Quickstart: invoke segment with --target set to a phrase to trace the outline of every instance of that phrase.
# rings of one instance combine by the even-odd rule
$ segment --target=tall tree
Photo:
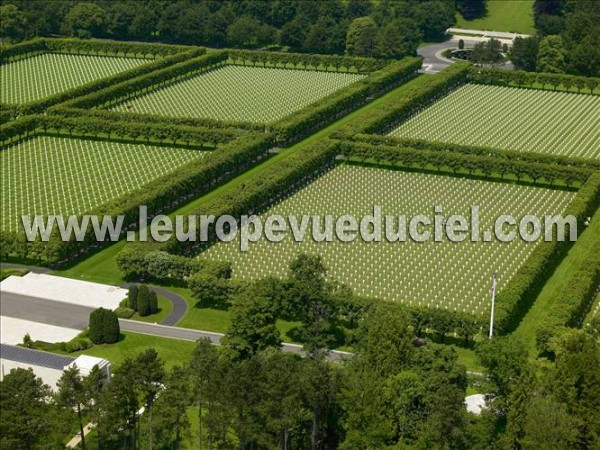
[[[531,72],[536,70],[539,45],[539,38],[535,36],[523,38],[519,37],[515,38],[510,54],[511,61],[516,69],[523,70]]]
[[[541,40],[539,48],[536,67],[538,72],[557,73],[564,73],[565,69],[565,52],[562,37],[557,35],[550,35]]]
[[[70,10],[65,19],[65,23],[66,31],[72,36],[83,38],[100,37],[105,33],[108,26],[108,14],[103,8],[93,3],[78,3]]]
[[[32,449],[40,445],[49,443],[53,426],[50,418],[52,414],[47,401],[51,395],[50,387],[46,384],[29,369],[16,368],[10,371],[0,382],[0,442],[2,448],[27,449]]]
[[[148,423],[148,449],[152,450],[154,442],[153,413],[154,402],[161,389],[165,375],[164,362],[158,357],[158,353],[153,349],[148,349],[135,358],[136,384],[143,399],[144,399]]]
[[[204,408],[208,407],[210,386],[211,386],[217,373],[217,366],[219,358],[216,348],[208,338],[202,338],[196,343],[189,366],[193,396],[198,409],[198,449],[203,450],[203,435],[204,429],[203,412]]]
[[[346,38],[346,51],[348,54],[366,57],[371,57],[375,46],[377,30],[377,26],[374,20],[369,16],[356,18],[352,21],[349,27]]]
[[[10,4],[0,5],[0,39],[7,40],[10,42],[16,42],[21,40],[26,37],[27,20],[21,10],[14,5]]]
[[[240,358],[247,358],[259,351],[271,347],[278,347],[282,341],[276,325],[277,318],[276,311],[277,305],[269,296],[262,283],[258,282],[251,285],[243,291],[235,298],[231,312],[231,324],[223,343],[233,349]]]
[[[76,410],[81,440],[81,449],[86,450],[83,417],[83,409],[86,408],[90,401],[89,392],[77,366],[72,366],[63,372],[57,384],[58,389],[55,397],[57,405],[67,408]]]
[[[417,25],[412,21],[408,19],[397,19],[388,23],[378,29],[375,50],[375,56],[383,58],[395,58],[399,59],[408,55],[414,55],[419,44],[422,38],[422,34]]]

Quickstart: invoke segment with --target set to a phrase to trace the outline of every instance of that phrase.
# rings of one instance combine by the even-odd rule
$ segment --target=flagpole
[[[492,282],[491,303],[490,325],[489,332],[489,340],[493,337],[494,315],[495,304],[496,284],[496,272],[494,272],[492,276]]]

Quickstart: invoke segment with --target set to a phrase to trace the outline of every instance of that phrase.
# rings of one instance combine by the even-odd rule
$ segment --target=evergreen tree
[[[150,291],[149,296],[149,300],[150,314],[154,314],[158,313],[158,298],[156,292],[152,291]]]
[[[129,287],[128,294],[128,305],[132,310],[137,311],[138,309],[137,305],[137,301],[138,293],[139,289],[137,285],[133,285]]]
[[[146,285],[141,285],[138,291],[137,302],[138,312],[141,317],[147,316],[151,314],[150,295],[150,291]]]

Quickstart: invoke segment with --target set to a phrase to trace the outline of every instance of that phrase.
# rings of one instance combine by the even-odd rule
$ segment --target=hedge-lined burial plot
[[[283,118],[367,76],[354,73],[341,73],[271,68],[263,68],[228,65],[126,101],[113,108],[118,111],[160,115],[171,117],[187,117],[261,123],[270,123]]]
[[[333,242],[315,242],[309,237],[299,244],[288,234],[282,242],[272,243],[263,238],[246,252],[239,251],[239,242],[217,243],[201,254],[205,258],[232,262],[234,278],[256,279],[271,275],[284,276],[289,263],[299,252],[320,254],[329,270],[329,276],[352,287],[360,295],[424,306],[482,314],[489,310],[489,296],[492,270],[499,271],[499,291],[507,285],[520,266],[540,243],[529,244],[519,240],[509,243],[494,241],[488,243],[454,242],[394,242],[367,243],[358,239],[350,243],[343,243],[334,238]],[[409,218],[417,214],[434,215],[434,205],[442,205],[445,216],[462,214],[469,218],[471,205],[478,205],[481,210],[481,230],[492,230],[495,216],[501,212],[519,218],[526,214],[561,214],[574,198],[575,193],[520,185],[365,167],[344,164],[337,166],[291,196],[267,210],[261,217],[277,214],[284,215],[353,215],[358,218],[372,213],[374,204],[382,206],[384,215],[404,214]]]
[[[463,145],[482,146],[503,149],[596,159],[600,159],[600,96],[494,86],[466,84],[402,123],[388,135],[395,137],[412,138]]]
[[[14,232],[21,231],[21,214],[40,215],[59,215],[82,214],[130,192],[190,162],[204,157],[206,152],[178,148],[160,147],[142,144],[133,144],[105,141],[43,136],[39,136],[10,146],[1,151],[1,230]]]
[[[0,103],[15,104],[21,104],[39,100],[65,91],[148,63],[147,59],[104,56],[95,56],[54,53],[46,53],[34,56],[0,65]]]

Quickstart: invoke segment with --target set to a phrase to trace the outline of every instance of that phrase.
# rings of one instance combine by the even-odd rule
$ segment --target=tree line
[[[531,37],[515,39],[511,52],[511,60],[517,69],[529,72],[565,73],[593,77],[600,77],[600,52],[597,39],[600,29],[600,12],[595,1],[549,0],[536,0],[534,7],[534,15],[537,34]]]
[[[345,52],[362,56],[390,57],[397,58],[415,53],[419,41],[441,40],[445,35],[445,30],[455,23],[455,12],[457,8],[467,15],[474,13],[473,4],[483,2],[444,0],[421,2],[371,2],[367,0],[332,0],[224,1],[220,2],[180,0],[175,1],[159,0],[94,0],[76,3],[66,0],[56,0],[51,3],[37,0],[2,0],[2,23],[0,37],[13,41],[39,36],[62,35],[84,38],[92,37],[125,40],[150,41],[219,47],[261,48],[284,48],[303,53],[340,54]]]
[[[284,291],[272,287],[273,280],[261,280],[234,295],[230,329],[219,348],[206,339],[198,340],[190,356],[180,365],[168,368],[155,350],[149,349],[118,364],[109,383],[97,368],[85,377],[75,367],[64,372],[54,394],[31,370],[15,369],[0,380],[1,444],[10,448],[32,448],[61,441],[76,428],[83,437],[83,427],[90,420],[95,426],[94,437],[84,437],[81,448],[172,449],[188,445],[202,449],[271,449],[344,449],[402,447],[427,448],[592,448],[600,428],[597,404],[600,399],[600,342],[595,331],[568,330],[555,343],[555,360],[539,364],[529,359],[527,346],[516,337],[499,337],[476,344],[475,352],[484,372],[475,382],[476,389],[486,394],[486,406],[479,416],[468,414],[463,404],[469,380],[453,348],[418,338],[418,326],[405,310],[390,303],[377,302],[367,307],[357,322],[353,356],[337,365],[325,360],[331,303],[344,292],[327,279],[320,260],[305,254],[291,264]],[[298,308],[302,315],[302,332],[307,338],[305,357],[282,352],[274,317],[279,295],[289,296],[289,308]]]

